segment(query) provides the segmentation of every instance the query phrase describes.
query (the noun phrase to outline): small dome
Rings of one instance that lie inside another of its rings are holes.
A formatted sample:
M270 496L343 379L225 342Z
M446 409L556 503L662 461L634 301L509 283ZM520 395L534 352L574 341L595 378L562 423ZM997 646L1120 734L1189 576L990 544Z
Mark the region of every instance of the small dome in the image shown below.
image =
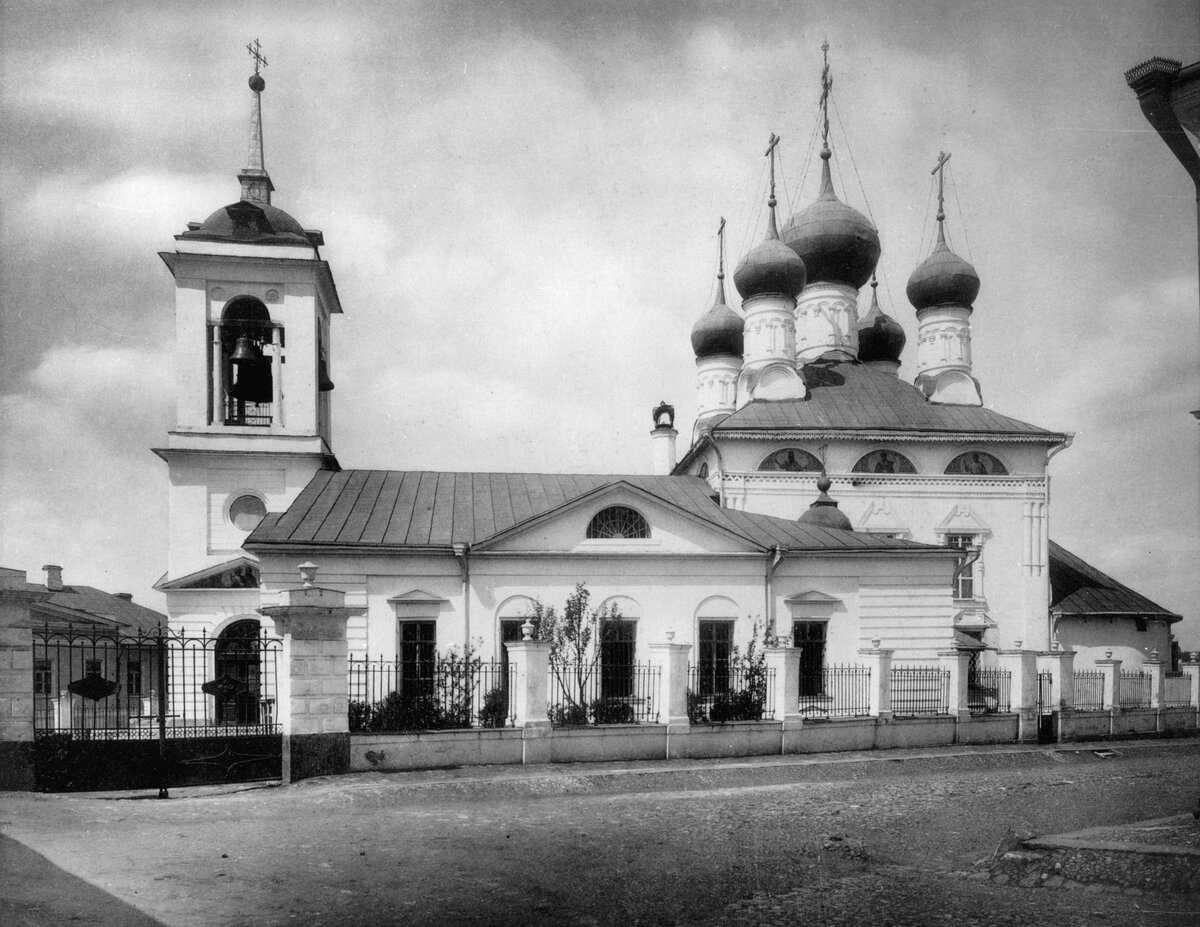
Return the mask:
M820 494L808 509L803 512L798 519L799 523L819 527L853 531L853 526L849 519L838 507L838 503L828 495L828 491L832 484L831 480L824 473L816 483Z
M717 294L713 305L694 324L691 334L691 341L696 358L724 355L742 356L744 341L744 325L742 317L726 304L724 289L724 274L718 274Z
M939 225L939 237L936 247L927 259L917 267L908 280L906 291L910 303L918 310L945 305L965 307L971 307L979 291L980 281L974 266L949 250Z
M734 284L743 300L762 294L782 294L794 299L799 294L806 282L806 268L800 257L790 248L780 241L774 216L774 201L772 198L768 230L765 239L749 252L741 261L734 273Z
M906 336L904 330L896 321L881 310L877 298L877 282L872 280L872 303L868 312L861 320L858 330L858 358L860 362L885 361L900 363L901 355L906 343Z
M218 209L197 226L183 233L181 237L189 239L247 241L264 244L291 243L310 245L311 241L300 223L281 209L265 203L253 203L243 200Z
M829 152L825 149L820 155L824 159L822 189L817 200L791 217L784 227L781 239L803 260L809 283L823 282L844 283L859 289L871 278L881 253L879 234L873 224L861 213L838 200L833 190L829 169Z

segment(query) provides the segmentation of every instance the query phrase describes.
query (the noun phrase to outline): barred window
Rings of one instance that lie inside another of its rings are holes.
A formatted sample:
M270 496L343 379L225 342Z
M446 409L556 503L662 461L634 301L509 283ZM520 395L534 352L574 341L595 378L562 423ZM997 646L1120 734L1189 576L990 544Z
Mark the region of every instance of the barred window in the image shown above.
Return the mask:
M650 537L649 525L641 514L627 506L612 506L598 512L589 523L586 535L588 539L644 539Z
M40 659L35 661L34 668L34 695L53 695L52 664L50 660Z

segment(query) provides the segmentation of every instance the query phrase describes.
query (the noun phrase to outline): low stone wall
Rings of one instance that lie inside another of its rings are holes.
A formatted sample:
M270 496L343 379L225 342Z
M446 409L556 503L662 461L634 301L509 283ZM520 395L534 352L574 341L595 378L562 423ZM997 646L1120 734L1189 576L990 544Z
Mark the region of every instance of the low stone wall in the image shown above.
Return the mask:
M379 770L396 771L467 765L505 765L522 763L522 729L481 729L395 734L351 734L351 771Z
M1070 720L1069 731L1064 724L1063 740L1069 741L1103 739L1109 737L1110 733L1111 713L1108 709L1098 710L1075 711Z
M1019 731L1019 716L1015 714L991 714L973 716L970 721L957 724L957 742L965 744L981 744L1012 743L1018 741Z
M702 758L770 755L778 755L781 750L781 725L777 722L769 721L691 725L686 732L672 732L669 736L669 758Z
M1157 710L1135 708L1116 710L1112 712L1111 735L1117 737L1133 734L1151 733L1157 731Z
M666 758L667 730L665 725L635 725L611 725L583 728L555 728L548 736L550 762L596 762L620 760L645 760Z
M1162 708L1159 716L1160 730L1170 732L1196 730L1198 725L1196 709L1189 707Z
M789 730L784 733L783 752L787 754L841 752L873 749L876 742L876 729L879 724L877 718L862 718L807 722L799 729Z
M890 749L928 746L949 745L956 742L956 719L946 716L933 716L916 718L892 719L886 723L879 723L875 729L875 741L872 746L877 749Z

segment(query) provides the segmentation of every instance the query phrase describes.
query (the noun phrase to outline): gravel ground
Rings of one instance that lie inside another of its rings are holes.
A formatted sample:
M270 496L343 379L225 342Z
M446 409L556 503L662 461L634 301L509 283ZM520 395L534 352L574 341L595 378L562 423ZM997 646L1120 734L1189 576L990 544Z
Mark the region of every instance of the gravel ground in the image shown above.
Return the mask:
M959 756L873 755L841 762L732 762L619 769L564 767L519 772L482 770L412 775L364 774L240 792L191 791L163 802L72 795L0 797L4 890L0 922L22 925L159 923L175 927L240 925L525 924L633 925L1035 924L1189 925L1196 924L1200 899L1185 894L1147 893L1125 886L1042 887L989 881L988 867L1010 836L1061 833L1190 812L1200 791L1200 743L1126 745L1106 760L1091 751L979 751Z

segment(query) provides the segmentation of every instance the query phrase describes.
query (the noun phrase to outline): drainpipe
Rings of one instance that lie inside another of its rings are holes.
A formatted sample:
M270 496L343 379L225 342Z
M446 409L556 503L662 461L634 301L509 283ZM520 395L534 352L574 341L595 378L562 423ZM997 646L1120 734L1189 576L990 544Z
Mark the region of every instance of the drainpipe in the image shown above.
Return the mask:
M773 587L773 578L776 570L784 555L781 547L775 546L768 552L769 556L764 578L765 614L768 628L769 626L773 635L778 636L774 604Z
M470 598L469 543L454 543L452 547L454 556L458 559L462 581L462 589L464 616L464 656L470 651L470 635L471 631L470 614Z

